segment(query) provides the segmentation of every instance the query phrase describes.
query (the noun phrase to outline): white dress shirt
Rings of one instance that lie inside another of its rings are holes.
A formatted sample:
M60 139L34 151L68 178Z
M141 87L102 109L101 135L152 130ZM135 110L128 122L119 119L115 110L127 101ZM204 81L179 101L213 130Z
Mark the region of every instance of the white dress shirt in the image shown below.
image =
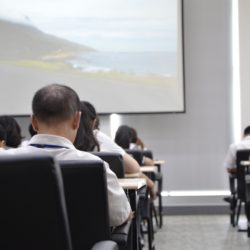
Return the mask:
M236 143L231 144L227 153L224 163L224 167L227 168L236 168L236 154L237 150L246 149L250 149L250 136L245 136L242 140Z
M108 136L99 130L94 130L94 134L98 142L100 147L100 151L103 152L109 152L118 153L122 155L122 156L126 153L123 148L122 148L118 145Z

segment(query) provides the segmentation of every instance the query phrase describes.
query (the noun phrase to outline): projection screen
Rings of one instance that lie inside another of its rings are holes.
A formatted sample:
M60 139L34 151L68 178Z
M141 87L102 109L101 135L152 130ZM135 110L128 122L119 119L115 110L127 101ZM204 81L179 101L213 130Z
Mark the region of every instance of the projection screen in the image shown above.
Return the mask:
M41 1L27 0L0 0L0 30L1 34L0 45L0 67L1 85L0 114L25 115L31 113L31 101L35 91L41 87L51 83L58 83L70 86L76 90L82 100L87 100L94 104L100 113L142 113L181 112L185 111L184 98L183 53L182 22L182 0L93 0L45 0Z

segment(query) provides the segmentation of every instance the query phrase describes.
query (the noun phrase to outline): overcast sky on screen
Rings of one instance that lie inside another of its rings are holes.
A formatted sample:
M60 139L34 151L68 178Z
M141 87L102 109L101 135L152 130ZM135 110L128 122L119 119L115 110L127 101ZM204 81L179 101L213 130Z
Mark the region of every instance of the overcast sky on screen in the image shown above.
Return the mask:
M20 1L16 0L0 0L1 9L3 10L6 9L16 11L20 11L27 15L34 16L61 17L71 17L76 16L101 18L99 17L112 17L110 18L118 17L122 18L123 17L143 18L147 17L156 18L165 18L166 16L170 17L174 15L173 10L176 4L176 0L84 0L86 1L80 0L24 0Z
M45 32L51 34L103 51L176 51L177 31L177 0L81 0L0 0L0 16L8 18L20 22L28 22L24 18L26 16L29 22Z

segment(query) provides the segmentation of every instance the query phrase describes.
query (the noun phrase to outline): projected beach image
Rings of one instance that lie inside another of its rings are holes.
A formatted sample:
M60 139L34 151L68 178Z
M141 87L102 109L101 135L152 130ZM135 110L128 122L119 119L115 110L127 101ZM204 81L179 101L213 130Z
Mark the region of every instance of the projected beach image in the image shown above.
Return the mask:
M26 0L22 1L12 0L0 0L1 7L0 14L0 71L2 83L13 95L13 89L17 93L16 102L21 102L20 110L13 111L12 104L8 104L8 95L4 96L5 109L0 108L0 112L5 112L27 114L30 110L30 101L35 91L42 86L56 82L66 84L73 87L79 94L81 99L91 101L100 113L163 112L184 111L183 97L181 31L180 21L179 0L125 0L93 0L89 1L73 0L46 0L40 1Z

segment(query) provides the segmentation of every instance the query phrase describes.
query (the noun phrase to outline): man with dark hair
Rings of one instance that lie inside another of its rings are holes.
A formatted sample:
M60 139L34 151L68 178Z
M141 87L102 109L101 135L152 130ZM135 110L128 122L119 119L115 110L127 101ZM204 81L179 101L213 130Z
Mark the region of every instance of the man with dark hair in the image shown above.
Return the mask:
M74 90L69 87L56 84L51 84L37 91L33 97L32 106L33 115L42 122L45 121L46 123L50 122L54 122L56 123L70 119L71 117L80 112L80 102L79 98L77 94Z
M37 131L37 135L34 135L29 142L29 145L16 149L8 150L7 154L32 154L45 153L53 156L60 161L65 160L101 160L97 157L87 152L77 150L73 145L79 125L81 115L79 98L75 91L67 86L56 84L52 84L42 88L35 93L32 103L32 108L33 112L32 119L32 124L35 131ZM126 221L130 219L132 215L130 206L124 191L119 184L115 174L110 170L109 166L105 163L108 187L108 191L110 222L110 226L117 226L122 224Z

